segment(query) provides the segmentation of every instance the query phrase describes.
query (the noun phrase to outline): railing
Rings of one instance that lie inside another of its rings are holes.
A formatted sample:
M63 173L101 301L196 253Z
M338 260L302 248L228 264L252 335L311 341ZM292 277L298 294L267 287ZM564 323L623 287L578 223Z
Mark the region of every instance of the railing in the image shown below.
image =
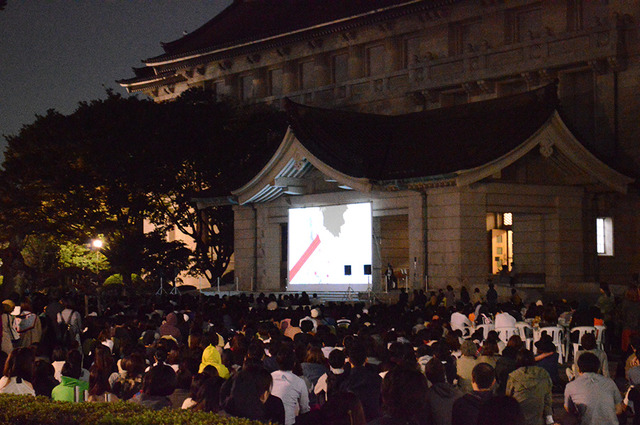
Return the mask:
M416 94L434 96L428 91L458 88L482 92L491 90L487 82L513 77L539 80L552 79L556 69L564 69L571 66L593 66L597 72L604 72L609 67L618 69L623 66L620 30L616 25L603 25L589 29L563 33L555 35L549 34L524 42L507 44L493 48L489 46L480 46L462 54L439 58L431 57L418 58L415 64L407 68L387 75L366 77L346 82L256 99L255 103L279 104L286 96L297 102L312 105L346 106L379 99Z

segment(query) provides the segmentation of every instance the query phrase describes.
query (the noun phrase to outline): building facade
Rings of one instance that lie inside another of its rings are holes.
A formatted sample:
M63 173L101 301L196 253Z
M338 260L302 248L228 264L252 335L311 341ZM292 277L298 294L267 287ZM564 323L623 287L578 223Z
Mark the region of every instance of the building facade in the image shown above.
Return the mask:
M511 151L485 159L493 174L471 181L456 174L454 183L438 174L402 175L395 191L392 182L369 176L365 183L347 170L336 174L335 162L304 146L318 145L318 134L304 134L292 127L281 148L295 160L270 169L279 158L272 158L260 175L248 180L267 184L259 197L251 185L237 190L235 273L244 289L282 289L286 284L286 213L287 207L369 201L373 203L373 286L379 290L386 263L394 264L410 287L475 286L495 274L525 283L546 283L548 289L558 291L587 282L626 283L640 268L638 186L626 177L637 179L640 160L640 103L637 95L640 82L639 2L590 0L542 1L314 0L238 0L196 31L163 46L166 54L146 60L134 78L119 81L128 91L144 93L159 102L171 100L189 88L198 87L248 103L269 103L284 108L287 97L297 104L347 112L394 116L433 111L462 111L464 105L509 97L557 82L558 114L538 126L535 135L554 130L550 143L532 134L511 147L530 146L521 157ZM455 128L440 133L441 138L415 137L414 145L426 149L412 153L415 158L448 143L454 132ZM489 149L485 140L477 140L477 150ZM524 112L517 118L526 124L531 118ZM294 154L285 149L287 145L298 146ZM576 143L587 149L580 154Z

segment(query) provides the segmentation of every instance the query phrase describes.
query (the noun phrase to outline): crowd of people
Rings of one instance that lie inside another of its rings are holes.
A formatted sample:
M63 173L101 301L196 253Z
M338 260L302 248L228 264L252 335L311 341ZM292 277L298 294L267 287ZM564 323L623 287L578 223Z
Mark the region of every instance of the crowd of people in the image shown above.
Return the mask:
M397 303L322 303L304 294L219 297L185 296L170 298L136 298L121 296L81 303L77 295L32 294L27 297L14 296L3 301L0 393L38 395L64 401L111 402L123 400L155 409L191 409L287 425L300 424L363 425L554 424L559 412L553 412L552 393L564 393L564 407L577 424L624 424L635 404L640 407L640 366L634 350L640 348L639 323L617 322L616 314L637 315L640 308L638 288L631 286L622 301L616 301L605 284L596 304L538 301L526 306L515 289L509 298L501 300L492 284L486 289L447 288L442 291L401 293ZM607 353L596 346L593 334L585 334L571 364L564 370L552 341L542 338L531 348L516 334L503 342L496 332L462 332L476 324L492 322L498 328L526 320L542 325L566 322L570 327L604 322L612 332L607 347L630 351L620 370L625 384L611 380ZM640 423L640 414L633 416L633 424Z

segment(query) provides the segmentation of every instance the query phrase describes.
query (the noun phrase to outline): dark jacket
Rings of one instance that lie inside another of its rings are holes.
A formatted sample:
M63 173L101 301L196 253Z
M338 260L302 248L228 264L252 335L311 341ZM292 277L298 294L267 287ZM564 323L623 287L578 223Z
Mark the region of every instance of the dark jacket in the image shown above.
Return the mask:
M172 406L171 400L167 397L163 396L153 396L142 393L139 397L133 398L133 402L141 405L147 408L154 410L160 410L164 408L171 408Z
M476 424L480 410L483 404L493 396L492 391L475 391L470 394L466 394L462 397L456 400L453 405L452 414L452 418L451 425L463 425Z
M457 400L464 395L458 388L447 382L442 383L437 383L428 389L427 398L429 423L436 425L447 425L451 424L452 416L452 409L456 400Z
M560 379L558 369L558 364L559 353L554 353L536 362L536 366L540 367L546 370L549 375L551 379L553 384L556 385L560 384Z
M380 408L381 383L382 379L374 370L364 366L352 367L346 380L342 383L341 390L353 392L361 402L367 421L373 420L381 415Z
M505 394L508 377L510 373L516 370L516 350L511 347L506 347L503 351L502 356L498 358L495 368L495 372L497 384L496 394Z

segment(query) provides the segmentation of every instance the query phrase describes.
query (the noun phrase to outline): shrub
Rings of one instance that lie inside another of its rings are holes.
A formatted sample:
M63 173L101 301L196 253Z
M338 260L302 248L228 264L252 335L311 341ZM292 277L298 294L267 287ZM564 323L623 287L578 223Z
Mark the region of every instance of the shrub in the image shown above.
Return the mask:
M123 285L124 281L121 274L113 274L104 280L103 286L118 285ZM132 273L131 276L131 281L133 285L139 285L144 282L138 274Z
M187 410L169 410L153 411L133 403L121 401L113 403L80 403L56 402L44 397L21 396L6 394L0 394L0 424L38 425L183 425L261 425L256 421Z
M107 277L103 284L104 286L117 285L123 285L123 279L121 274L114 274L108 277Z

